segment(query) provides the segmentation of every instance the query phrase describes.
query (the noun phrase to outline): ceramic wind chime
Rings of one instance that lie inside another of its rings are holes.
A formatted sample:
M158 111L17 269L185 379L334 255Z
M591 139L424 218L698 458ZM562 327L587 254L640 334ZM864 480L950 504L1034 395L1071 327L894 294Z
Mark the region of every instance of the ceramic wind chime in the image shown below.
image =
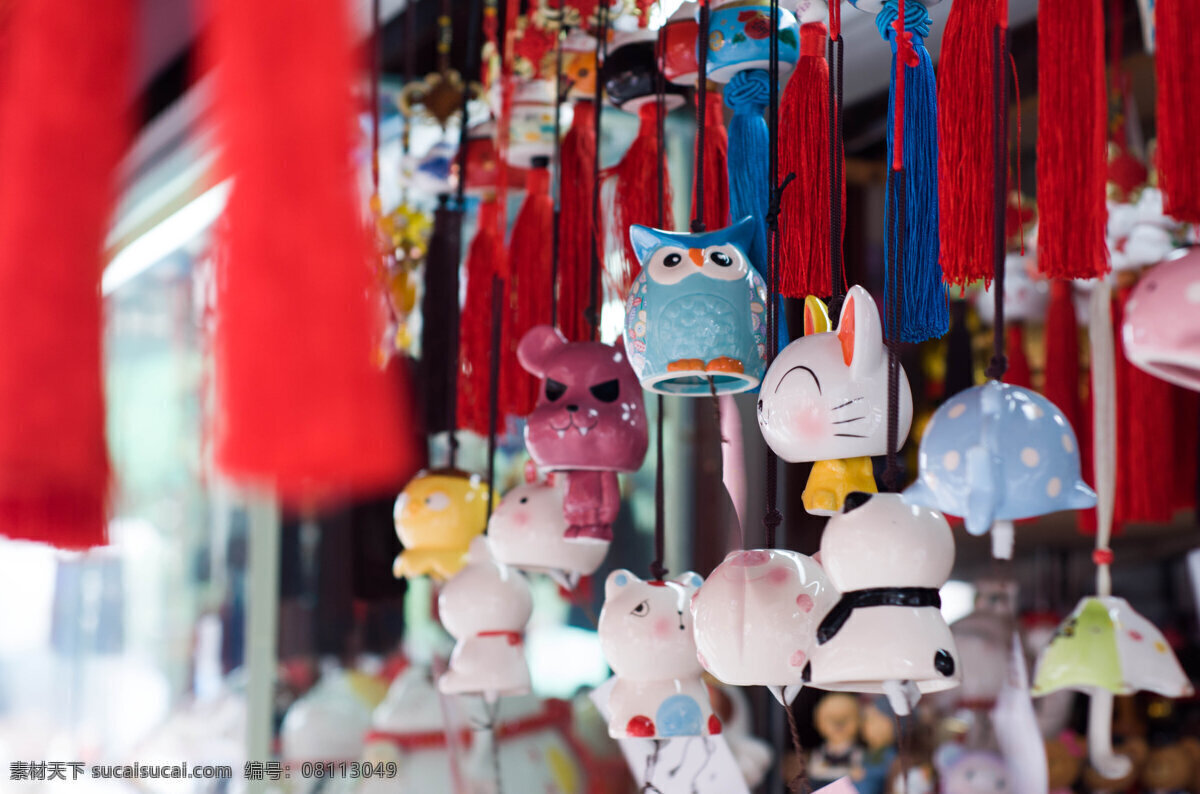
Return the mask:
M758 403L758 423L768 445L783 459L790 462L816 461L801 500L809 514L833 515L841 511L846 494L856 491L873 493L877 490L870 457L887 453L888 364L877 307L867 290L854 285L846 295L837 329L832 329L824 304L811 295L805 302L805 335L791 342L776 358L764 379ZM898 444L903 444L913 419L912 397L906 374L899 368Z
M1200 347L1197 343L1195 306L1200 297L1200 252L1193 248L1176 258L1157 265L1139 281L1128 300L1122 328L1122 339L1125 353L1131 363L1153 376L1193 391L1200 391Z
M700 396L747 391L757 386L765 368L766 343L765 332L766 285L749 259L756 223L749 217L728 228L699 234L681 234L634 225L628 233L642 267L626 302L625 348L642 387L661 394Z
M443 580L453 576L462 568L469 545L486 528L488 490L480 477L459 470L443 469L420 473L407 484L397 499L394 510L395 530L404 549L395 561L393 572L395 576L408 578L428 575Z
M638 470L650 443L641 389L621 348L597 342L568 342L558 330L550 326L538 326L522 337L517 353L523 368L540 380L536 407L528 418L525 430L526 447L536 464L544 470L562 472L566 487L562 508L568 524L565 537L607 544L612 538L611 523L615 518L620 504L617 472Z

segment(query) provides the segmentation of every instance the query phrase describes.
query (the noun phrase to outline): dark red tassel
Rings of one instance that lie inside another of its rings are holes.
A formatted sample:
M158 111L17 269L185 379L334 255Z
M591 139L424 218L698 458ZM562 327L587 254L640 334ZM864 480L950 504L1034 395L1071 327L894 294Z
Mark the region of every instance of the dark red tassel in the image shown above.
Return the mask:
M489 428L489 406L491 339L491 322L493 278L505 253L498 223L499 208L495 196L480 203L476 233L469 246L466 262L466 297L460 319L460 368L457 396L458 427L486 436Z
M594 128L596 107L589 101L578 101L574 106L572 125L563 140L560 156L560 270L558 315L559 327L569 341L590 341L593 332L585 314L590 298L592 258L591 247L593 239L591 232L592 217L593 165L596 143ZM603 240L603 233L599 231L594 239Z
M994 176L993 144L995 123L993 79L995 55L994 32L1000 16L999 0L971 0L952 4L948 16L938 67L939 198L941 261L944 282L960 287L981 278L990 283L993 273L992 215Z
M1157 0L1154 7L1157 52L1155 56L1157 81L1158 165L1159 183L1163 189L1165 213L1184 222L1200 223L1200 139L1196 136L1200 125L1200 104L1195 93L1200 82L1200 48L1192 34L1195 27L1195 3L1190 0Z
M614 221L621 235L625 260L620 282L621 294L625 295L640 271L640 267L628 235L628 228L635 224L658 227L658 207L657 174L660 145L658 130L658 104L652 101L644 104L639 108L640 124L638 134L615 169ZM669 172L663 186L664 228L674 230Z
M508 306L505 314L504 343L507 352L502 368L501 398L504 413L525 417L531 412L536 401L538 381L521 367L516 357L516 349L525 333L534 326L551 322L553 202L549 192L550 174L546 167L535 167L528 171L526 196L514 222L509 250Z
M703 210L703 221L707 230L722 229L730 224L728 173L728 134L724 121L724 101L720 91L711 85L706 93L705 134L705 150L702 154L704 177L705 206ZM691 218L697 217L693 190Z
M1037 183L1039 222L1038 265L1042 273L1056 278L1089 278L1101 275L1109 270L1104 236L1107 213L1105 201L1107 109L1104 62L1104 19L1100 0L1084 0L1080 2L1046 2L1038 7L1038 109Z
M351 90L355 81L354 44L346 4L317 0L212 0L211 55L215 60L215 115L225 171L235 176L220 260L214 348L217 410L214 415L215 455L220 468L231 476L271 487L288 504L381 491L403 482L419 460L405 429L413 410L396 386L373 363L378 332L373 291L380 287L369 265L375 253L363 228L351 159L355 113Z
M0 534L12 538L44 542L60 548L82 549L106 543L105 525L109 478L101 365L101 282L104 241L114 198L116 168L127 139L134 15L131 0L103 0L84 9L70 3L19 0L6 7L4 86L0 120L0 291L10 303L0 314L0 406L6 419L0 426Z
M1070 281L1054 280L1051 284L1051 291L1044 330L1046 355L1042 393L1060 409L1078 435L1081 431L1082 410L1081 405L1078 323L1072 297L1072 287Z
M1006 349L1008 366L1003 378L1005 383L1026 388L1032 388L1032 374L1025 348L1024 324L1014 320L1006 325Z
M802 190L785 191L782 200L782 212L780 256L780 293L787 297L802 299L809 295L825 297L832 293L830 263L829 108L829 69L825 57L826 27L820 23L806 23L801 28L800 58L786 86L779 113L780 174L794 174Z
M1200 394L1191 390L1172 386L1174 420L1173 427L1177 451L1174 469L1175 481L1173 506L1175 510L1191 509L1196 507L1198 467L1200 463L1200 454L1197 454L1197 445L1200 440Z

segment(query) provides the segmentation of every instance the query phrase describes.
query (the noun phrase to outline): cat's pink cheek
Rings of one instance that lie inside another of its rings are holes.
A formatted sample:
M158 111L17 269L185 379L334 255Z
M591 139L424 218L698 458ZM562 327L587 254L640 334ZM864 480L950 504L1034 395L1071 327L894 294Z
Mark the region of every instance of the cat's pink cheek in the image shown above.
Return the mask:
M828 419L825 412L818 405L799 407L793 412L791 424L794 432L798 435L811 438L823 435L828 430Z
M652 630L654 637L658 639L665 639L669 636L674 625L671 621L665 618L659 618L654 622Z

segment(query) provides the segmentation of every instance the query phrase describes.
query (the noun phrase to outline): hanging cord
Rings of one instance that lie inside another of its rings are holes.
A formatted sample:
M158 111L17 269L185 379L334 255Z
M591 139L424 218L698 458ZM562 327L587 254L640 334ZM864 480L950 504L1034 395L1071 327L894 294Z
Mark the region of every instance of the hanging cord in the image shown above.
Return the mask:
M892 23L896 40L895 67L893 155L888 182L887 225L889 232L887 236L888 260L892 263L885 286L887 292L888 403L887 420L887 454L883 479L888 489L895 492L900 488L902 477L898 455L899 439L900 307L902 296L904 247L907 226L906 179L903 156L905 106L905 68L910 58L915 56L911 42L905 34L905 0L898 0L896 20Z
M831 316L838 316L845 296L846 282L843 257L843 242L842 191L844 162L842 138L843 134L843 84L842 79L844 40L841 35L840 2L836 1L829 6L829 34L827 57L830 70L829 87L829 145L830 245L831 296L829 307Z
M668 570L665 565L665 496L664 473L664 401L662 393L657 395L654 539L654 558L649 569L654 580L661 581L667 576ZM665 123L665 77L663 71L663 37L659 36L656 43L656 94L655 98L657 113L656 187L657 193L656 226L661 229L665 223L664 192L666 176L665 160L666 154Z
M498 425L500 420L499 409L499 391L502 330L502 315L505 280L498 274L492 274L491 345L489 367L489 404L487 450L487 516L490 520L494 504L495 462L497 445Z
M994 248L993 300L994 304L993 352L986 374L989 379L1002 380L1008 366L1005 350L1005 326L1004 303L1007 199L1007 149L1008 107L1006 75L1009 45L1007 23L1005 19L1002 24L997 24L993 34L994 54L993 74L994 118L994 138L993 142L994 170L993 220Z
M796 755L798 765L797 772L787 784L789 790L798 794L808 794L812 791L811 784L807 775L807 765L802 746L797 720L791 704L785 704L784 708L790 735Z
M371 6L372 24L369 99L371 127L371 155L372 209L378 214L382 213L379 191L380 183L379 153L380 147L380 129L379 86L382 68L382 46L380 8L380 0L372 0Z
M563 85L563 41L566 30L560 26L556 32L555 57L556 66L555 87L554 128L554 141L552 157L552 175L551 184L553 212L550 294L550 325L558 326L558 290L560 259L562 174L561 163L561 140L560 130L562 105L565 100L565 92L570 88Z
M1104 279L1098 279L1092 289L1089 310L1089 327L1093 409L1093 466L1097 504L1096 547L1093 553L1093 561L1096 566L1096 594L1104 598L1111 595L1110 565L1114 559L1110 544L1114 510L1116 441L1115 351L1112 324L1112 308L1110 287Z
M698 19L698 61L696 95L696 134L693 167L694 195L693 204L695 214L691 222L691 232L702 233L706 230L704 219L704 154L706 148L707 102L708 87L707 66L708 41L710 33L710 13L708 0L700 0Z
M600 171L601 141L601 120L603 113L603 83L600 78L601 66L606 58L606 43L609 23L608 6L602 2L599 7L600 25L596 43L594 102L595 110L593 128L596 144L593 165L592 207L590 245L592 267L590 275L590 303L586 310L587 315L586 319L592 328L592 338L598 341L601 306L600 281L602 264L599 247L600 207L601 185Z

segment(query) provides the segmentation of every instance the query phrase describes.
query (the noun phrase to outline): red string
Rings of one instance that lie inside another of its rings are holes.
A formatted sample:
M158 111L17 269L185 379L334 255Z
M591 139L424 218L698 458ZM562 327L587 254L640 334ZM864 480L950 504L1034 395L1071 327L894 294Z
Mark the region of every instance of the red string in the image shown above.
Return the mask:
M905 65L914 65L910 61L917 56L911 42L911 34L905 30L905 0L898 0L897 8L898 12L896 20L892 23L896 33L896 68L894 109L895 107L892 171L900 171L903 167L903 145L904 109Z
M829 35L832 40L837 40L841 34L840 0L837 0L829 5Z

